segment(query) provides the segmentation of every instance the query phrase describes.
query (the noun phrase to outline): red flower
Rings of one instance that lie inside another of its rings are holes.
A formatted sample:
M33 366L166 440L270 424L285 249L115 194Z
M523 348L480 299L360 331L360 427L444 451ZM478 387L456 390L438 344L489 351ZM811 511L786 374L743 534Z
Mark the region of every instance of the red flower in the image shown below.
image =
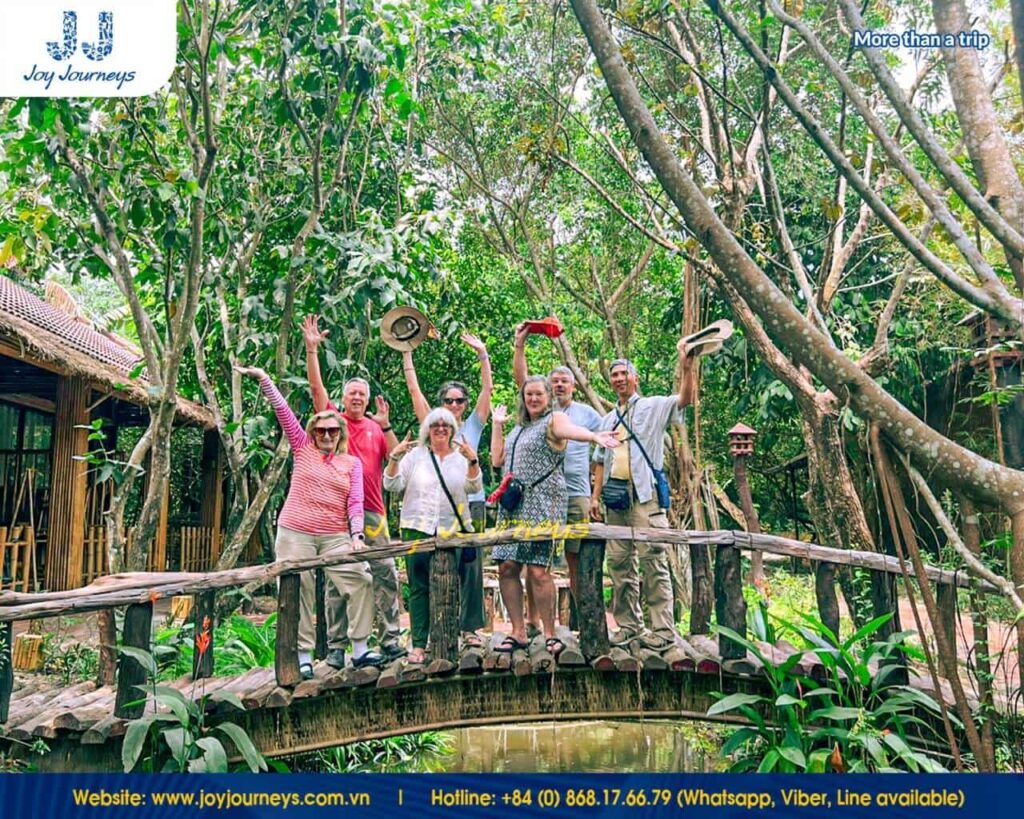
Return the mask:
M209 649L212 642L212 637L210 631L210 620L209 616L205 616L203 622L203 628L196 636L195 641L196 649L201 659Z

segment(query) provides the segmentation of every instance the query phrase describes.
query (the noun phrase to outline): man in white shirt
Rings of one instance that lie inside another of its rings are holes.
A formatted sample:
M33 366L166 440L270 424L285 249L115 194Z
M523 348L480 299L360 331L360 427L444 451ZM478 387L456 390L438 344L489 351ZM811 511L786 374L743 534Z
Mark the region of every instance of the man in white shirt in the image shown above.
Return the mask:
M696 388L696 360L681 341L682 385L679 395L641 397L638 392L639 379L635 366L626 359L613 360L609 373L610 383L618 398L616 407L603 418L602 429L614 431L628 445L612 450L598 448L594 454L595 470L590 512L593 519L636 528L668 528L667 499L659 503L655 470L663 470L665 430L670 422L682 422L684 408L692 403ZM640 588L638 569L643 572L643 588L653 630L660 638L673 639L675 632L672 585L664 544L612 540L607 543L606 555L608 572L613 584L612 612L620 631L611 637L613 642L623 642L645 632L639 596ZM615 509L606 506L602 515L602 490L609 483L627 507Z

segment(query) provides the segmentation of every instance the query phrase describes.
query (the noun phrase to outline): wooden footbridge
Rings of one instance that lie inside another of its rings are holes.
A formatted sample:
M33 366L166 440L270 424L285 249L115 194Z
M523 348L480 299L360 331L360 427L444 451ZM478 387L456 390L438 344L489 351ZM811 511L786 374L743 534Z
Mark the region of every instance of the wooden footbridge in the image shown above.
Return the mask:
M589 547L581 551L578 600L580 638L561 627L559 634L567 646L556 658L547 652L541 639L511 654L458 646L456 547L489 545L513 539L548 539L552 531L517 532L494 530L483 534L415 542L417 551L431 551L431 661L422 667L397 661L385 668L335 670L318 663L313 680L301 681L296 656L299 572L352 561L406 554L413 544L202 574L143 573L107 577L83 589L50 594L0 593L0 638L5 643L0 663L0 742L16 749L41 737L52 751L35 761L47 770L117 770L120 765L119 745L130 720L160 708L138 691L148 675L138 660L124 653L119 657L116 685L99 687L90 682L56 690L41 677L12 678L11 650L12 622L126 606L122 644L148 650L154 601L172 595L195 594L196 633L210 635L209 623L218 590L280 578L276 667L255 669L235 678L212 677L213 645L195 653L194 673L169 685L197 701L205 699L209 724L225 718L242 726L266 756L284 756L359 740L441 728L528 721L624 718L705 718L717 692L766 693L761 661L734 641L695 634L659 645L649 639L609 646L600 587L605 538L715 547L716 620L743 634L745 615L739 571L739 549L750 549L827 563L862 566L886 578L902 570L897 560L883 555L837 550L777 537L729 531L700 532L591 525L586 531ZM825 680L829 672L813 653L803 653L787 643L758 645L762 655L776 664L798 653L797 669L809 677ZM954 698L948 682L909 674L910 684L950 703ZM979 587L979 583L954 572L922 567L933 583Z

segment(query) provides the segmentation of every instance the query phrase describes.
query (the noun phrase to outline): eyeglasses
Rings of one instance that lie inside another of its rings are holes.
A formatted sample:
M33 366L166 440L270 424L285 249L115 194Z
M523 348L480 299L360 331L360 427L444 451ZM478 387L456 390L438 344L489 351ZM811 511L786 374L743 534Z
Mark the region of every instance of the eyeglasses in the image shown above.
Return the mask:
M445 397L442 402L447 405L462 405L467 403L467 398L463 397L452 398L450 397Z
M315 435L319 437L334 437L340 434L340 427L322 428L318 427L313 430Z
M430 425L430 428L432 431L437 430L451 430L452 428L451 426L445 423L435 423Z

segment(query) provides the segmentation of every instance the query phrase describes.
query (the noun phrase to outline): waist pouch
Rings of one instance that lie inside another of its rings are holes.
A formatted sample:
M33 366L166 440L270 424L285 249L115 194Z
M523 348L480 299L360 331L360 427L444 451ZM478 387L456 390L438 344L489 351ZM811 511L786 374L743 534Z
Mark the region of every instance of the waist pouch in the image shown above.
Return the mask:
M606 508L617 511L628 510L632 504L632 486L630 481L618 478L609 478L602 488L600 497Z

